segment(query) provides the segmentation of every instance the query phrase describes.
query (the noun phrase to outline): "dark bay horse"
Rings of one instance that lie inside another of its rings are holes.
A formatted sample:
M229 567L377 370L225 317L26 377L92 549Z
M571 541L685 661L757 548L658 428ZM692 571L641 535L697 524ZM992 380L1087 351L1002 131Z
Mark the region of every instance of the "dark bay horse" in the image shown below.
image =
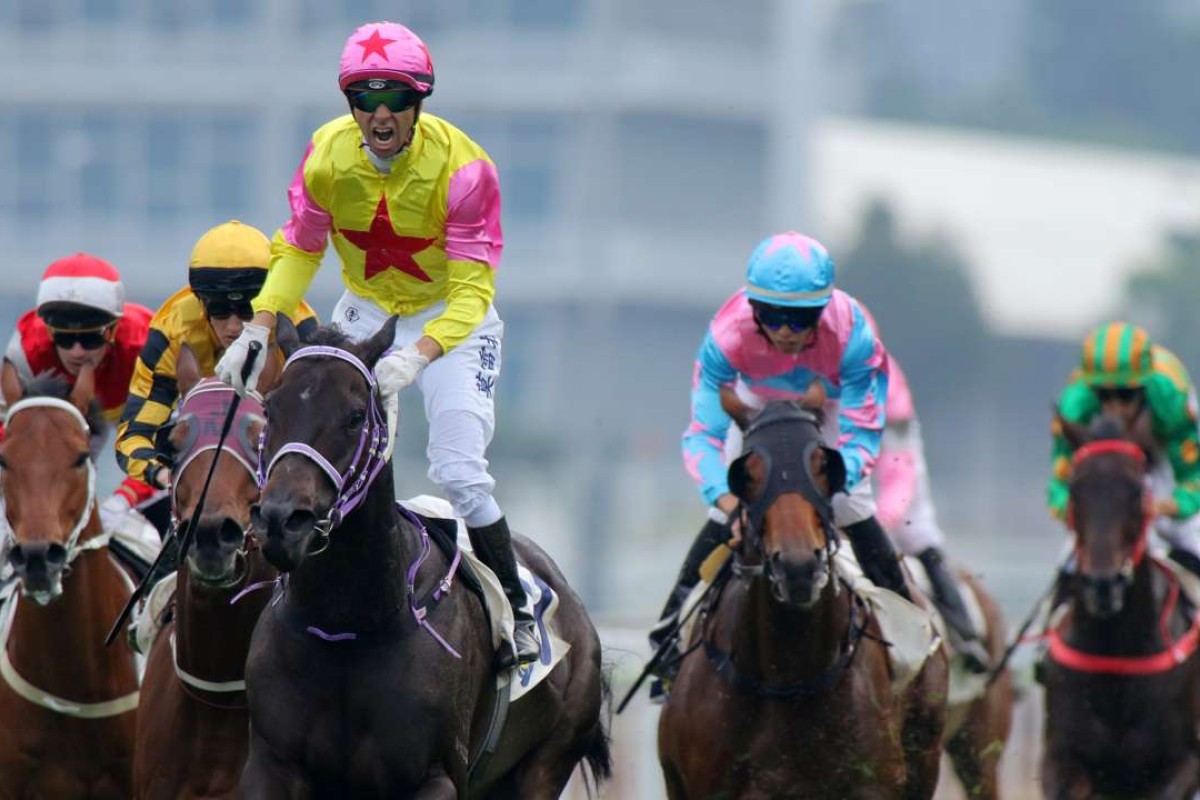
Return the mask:
M263 614L254 633L246 672L251 726L250 754L241 784L246 796L257 798L343 797L368 798L556 798L579 763L588 765L593 779L606 777L610 769L599 639L584 609L548 556L525 538L514 537L518 556L559 594L561 635L572 648L544 681L508 709L507 723L486 769L470 772L491 724L497 689L492 663L494 649L483 604L455 577L455 563L429 542L422 522L397 508L390 462L382 460L388 438L371 368L392 344L396 321L393 317L374 337L356 345L335 329L325 329L298 351L283 326L279 338L290 358L278 386L266 398L268 425L260 461L263 497L251 517L267 558L286 574L283 590Z
M96 504L96 471L89 455L89 410L94 386L91 368L85 368L71 391L60 379L40 378L31 383L18 403L11 396L0 453L0 490L4 498L5 524L0 543L21 590L2 607L0 674L0 798L129 798L138 677L134 656L127 647L104 647L106 628L128 600L133 585L109 555Z
M1068 522L1075 535L1076 572L1065 582L1066 612L1048 631L1049 644L1042 670L1046 706L1042 783L1047 798L1122 797L1155 798L1190 798L1200 787L1200 660L1195 656L1200 627L1195 608L1181 596L1179 580L1168 566L1147 554L1147 537L1153 514L1145 485L1146 453L1120 422L1101 416L1088 429L1059 420L1065 435L1076 449L1069 484Z
M256 478L257 446L264 420L260 399L248 394L240 402L230 434L221 449L194 538L178 575L171 619L157 635L145 669L134 759L134 797L167 800L234 797L246 759L249 738L244 669L254 624L270 597L269 591L246 591L274 579L276 572L266 561L253 537L247 537L251 506L259 496ZM182 348L177 369L177 382L182 399L170 442L175 453L172 493L172 516L175 524L186 524L192 517L207 474L217 453L219 434L234 390L214 378L200 379L198 365L189 348ZM270 386L279 370L279 361L268 360L260 386Z
M659 725L659 754L670 798L929 798L937 784L947 681L946 654L938 647L898 697L892 688L889 663L873 611L856 598L833 569L833 554L838 545L829 498L843 485L845 472L839 453L821 444L818 416L789 403L771 403L747 427L744 455L730 466L730 485L745 506L741 539L731 565L732 575L708 614L693 630L691 655L683 660Z

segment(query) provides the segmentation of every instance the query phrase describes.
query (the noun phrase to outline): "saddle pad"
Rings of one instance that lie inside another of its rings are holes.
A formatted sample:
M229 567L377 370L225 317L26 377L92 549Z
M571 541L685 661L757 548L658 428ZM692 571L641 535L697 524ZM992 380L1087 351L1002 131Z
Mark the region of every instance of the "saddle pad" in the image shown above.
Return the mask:
M138 604L132 624L133 634L129 642L135 651L143 656L148 655L155 639L164 625L164 613L175 592L177 580L177 572L171 572L156 583Z
M919 560L911 556L905 556L904 561L919 590L929 601L929 610L933 617L935 625L949 656L950 671L947 704L952 708L972 702L986 693L989 674L973 672L965 667L963 660L957 657L946 633L946 623L932 598L933 590L927 572ZM988 625L979 598L969 583L961 579L957 574L952 574L956 583L970 619L981 640L985 640L988 633Z
M890 645L887 650L892 670L892 685L894 692L900 693L914 680L928 658L942 646L942 637L931 613L913 604L894 592L877 586L866 578L849 547L840 547L834 555L834 564L837 575L847 582L855 594L869 604L879 624L882 636Z
M162 540L156 528L137 509L129 509L109 533L130 551L148 564L153 564L162 547Z
M880 626L882 637L891 645L887 650L891 665L893 690L897 693L903 691L916 676L928 658L941 644L943 638L931 614L892 592L877 587L864 576L849 547L843 547L836 552L834 562L837 572L851 587L853 591L869 605ZM690 613L710 584L702 579L692 590L680 611L680 619L686 619L681 629L679 647L682 653L688 648L699 615Z
M497 677L497 687L510 684L510 702L514 702L542 682L569 650L571 646L558 635L555 620L559 599L553 589L524 565L518 563L518 573L526 594L525 610L533 615L537 623L536 629L541 651L539 659L530 665L517 670L514 675L502 674ZM502 641L512 641L514 624L511 606L494 572L475 556L472 550L465 522L455 517L448 501L431 495L420 495L400 502L403 506L419 514L439 518L454 520L457 526L457 543L464 559L469 560L480 579L491 619L493 647L498 648Z

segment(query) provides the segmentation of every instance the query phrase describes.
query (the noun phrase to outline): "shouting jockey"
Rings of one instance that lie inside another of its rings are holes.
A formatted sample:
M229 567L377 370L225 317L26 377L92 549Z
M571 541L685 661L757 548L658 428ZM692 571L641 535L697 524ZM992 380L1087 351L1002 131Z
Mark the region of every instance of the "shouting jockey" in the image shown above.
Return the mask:
M375 372L394 436L398 392L412 384L422 391L429 428L429 477L445 492L456 514L466 521L474 551L498 576L515 614L514 647L503 646L497 661L501 667L535 660L538 652L534 619L524 611L525 593L519 579L508 524L495 498L485 453L493 434L496 383L500 373L503 325L493 305L495 272L501 256L500 191L496 168L484 150L456 127L422 109L434 86L434 69L425 44L408 28L390 21L362 25L346 41L340 61L339 84L351 112L322 126L315 133L288 190L292 216L273 238L270 276L254 305L257 314L218 366L218 374L239 389L254 387L255 375L242 387L240 373L250 342L264 341L274 326L276 313L288 313L306 293L330 239L340 257L345 291L330 320L356 340L371 336L394 314L399 318L393 350L377 363Z
M835 412L826 418L846 465L846 493L834 497L835 523L846 532L866 575L877 584L910 598L892 543L875 517L875 504L867 475L875 463L884 426L884 409L888 388L889 357L857 301L834 287L835 264L821 243L793 231L769 237L758 245L749 259L745 287L733 294L715 314L697 357L691 398L692 420L683 437L683 459L709 507L709 518L690 548L657 625L650 632L651 645L657 649L674 626L681 604L699 579L699 568L712 549L730 539L729 517L739 504L729 488L724 450L732 421L719 401L722 387L736 386L761 406L769 399L803 400L814 383L835 406Z
M1119 418L1130 426L1145 411L1158 452L1152 454L1149 481L1153 496L1154 528L1171 547L1170 558L1200 576L1200 441L1197 428L1197 401L1195 389L1181 361L1167 349L1152 342L1147 332L1126 322L1105 323L1085 339L1080 367L1071 376L1058 401L1057 412L1068 423L1086 425L1101 412ZM1049 508L1054 517L1065 521L1069 494L1068 485L1073 450L1056 418L1053 431L1052 471L1048 489Z
M73 386L83 368L93 368L96 401L103 419L110 424L118 420L126 403L130 378L138 355L146 340L151 311L143 306L125 301L125 289L118 272L109 262L82 252L50 263L38 287L37 307L21 316L4 355L2 382L10 403L13 399L10 387L27 385L34 377L47 372L58 374ZM136 530L140 534L144 521L130 527L123 524L133 508L144 509L162 499L162 494L140 480L128 477L99 507L104 530L121 534ZM129 560L121 545L142 559L154 556L154 543L141 542L141 535L118 536L116 551ZM93 432L91 446L93 460L97 460L108 434L108 428ZM135 570L145 566L133 563Z
M890 359L890 370L886 406L886 422L873 479L879 520L901 551L918 559L929 577L934 601L947 625L954 649L963 656L963 662L971 671L986 672L990 663L990 658L969 615L957 582L951 573L944 556L945 536L938 522L931 492L920 425L907 378L893 355Z
M254 315L250 304L266 280L271 243L260 230L235 220L211 228L195 244L189 262L188 285L171 296L154 315L129 386L129 400L120 421L116 446L118 463L127 474L166 489L170 482L170 468L159 450L159 430L166 424L177 402L176 369L181 348L186 344L195 356L202 377L212 375L219 356L242 334L244 324ZM306 304L299 303L294 317L300 329L317 327L314 313Z

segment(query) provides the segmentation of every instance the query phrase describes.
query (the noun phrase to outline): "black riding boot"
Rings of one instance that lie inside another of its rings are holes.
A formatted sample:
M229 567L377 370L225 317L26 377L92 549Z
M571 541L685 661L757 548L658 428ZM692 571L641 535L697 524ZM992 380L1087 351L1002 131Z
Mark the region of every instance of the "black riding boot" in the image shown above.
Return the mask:
M896 551L889 537L874 516L873 516L844 528L860 566L867 578L877 585L895 592L911 602L912 598L905 581Z
M709 555L717 546L728 541L730 534L728 525L709 519L699 533L688 551L671 592L661 613L659 620L649 631L649 638L652 650L657 651L675 627L680 609L690 593L699 581L699 569Z
M498 671L530 663L539 658L539 646L535 632L536 623L532 615L525 611L526 593L520 581L509 528L506 519L502 516L497 522L478 528L467 528L473 551L497 576L513 610L515 658L512 647L503 642L497 655L495 665Z
M963 657L965 665L972 671L982 673L989 669L990 657L980 640L976 629L971 620L958 585L946 565L942 552L937 547L930 547L918 554L918 558L924 567L932 587L934 601L947 625L953 649Z
M1173 561L1182 566L1192 573L1200 577L1200 558L1190 551L1179 548L1172 548L1169 552L1168 557Z

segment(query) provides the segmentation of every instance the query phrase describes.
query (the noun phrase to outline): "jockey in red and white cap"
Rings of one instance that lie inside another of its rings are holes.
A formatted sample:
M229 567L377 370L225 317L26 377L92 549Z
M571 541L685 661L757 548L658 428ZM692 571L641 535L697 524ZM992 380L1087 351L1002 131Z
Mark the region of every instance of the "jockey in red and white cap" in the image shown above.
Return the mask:
M126 402L130 379L138 356L146 340L151 311L142 305L125 302L126 290L115 267L106 260L86 253L77 253L49 264L38 287L36 307L21 315L3 356L2 381L6 394L45 373L57 374L73 386L85 365L94 368L95 398L105 423L116 423ZM108 531L119 525L130 509L156 499L157 491L141 481L126 479L101 506L101 515ZM92 433L92 458L97 459L108 433L108 425ZM8 404L18 398L6 396Z

